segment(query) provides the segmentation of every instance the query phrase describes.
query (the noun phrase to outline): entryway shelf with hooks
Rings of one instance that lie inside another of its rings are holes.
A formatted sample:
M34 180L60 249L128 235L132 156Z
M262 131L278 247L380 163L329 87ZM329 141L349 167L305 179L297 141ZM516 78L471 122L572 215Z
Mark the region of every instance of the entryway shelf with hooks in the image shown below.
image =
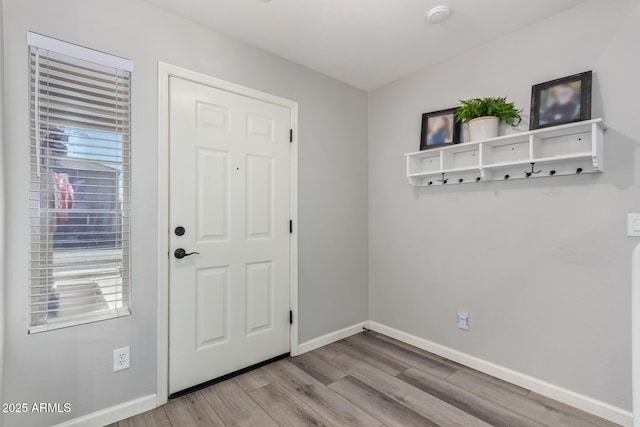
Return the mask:
M537 178L566 175L603 172L603 149L605 125L601 118L507 135L481 141L463 143L405 154L407 165L407 178L412 186L437 186L488 181Z

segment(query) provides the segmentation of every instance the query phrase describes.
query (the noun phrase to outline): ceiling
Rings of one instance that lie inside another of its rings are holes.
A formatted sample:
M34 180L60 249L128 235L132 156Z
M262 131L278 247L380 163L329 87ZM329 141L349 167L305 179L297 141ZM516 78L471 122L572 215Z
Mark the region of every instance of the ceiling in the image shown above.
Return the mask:
M148 0L164 9L245 42L365 90L371 90L513 31L577 5L585 0L257 0ZM452 16L443 23L435 25L425 23L426 12L432 7L440 4L451 6Z

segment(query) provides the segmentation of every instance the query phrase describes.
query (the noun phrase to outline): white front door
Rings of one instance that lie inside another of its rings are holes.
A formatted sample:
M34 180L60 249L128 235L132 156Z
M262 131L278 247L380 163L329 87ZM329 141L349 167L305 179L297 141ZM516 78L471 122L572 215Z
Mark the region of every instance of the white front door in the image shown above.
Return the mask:
M177 78L170 77L170 88L170 201L169 392L173 393L289 352L290 230L290 144L291 112L288 108Z

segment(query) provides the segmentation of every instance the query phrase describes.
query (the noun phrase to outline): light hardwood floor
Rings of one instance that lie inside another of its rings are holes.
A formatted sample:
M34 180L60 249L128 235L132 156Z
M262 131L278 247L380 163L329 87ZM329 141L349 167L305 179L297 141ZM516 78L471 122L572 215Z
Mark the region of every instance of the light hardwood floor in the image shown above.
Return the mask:
M297 357L282 360L234 378L171 401L164 406L109 426L111 427L272 426L367 426L402 426L556 426L583 427L616 425L607 421L532 392L494 378L377 333L364 332Z

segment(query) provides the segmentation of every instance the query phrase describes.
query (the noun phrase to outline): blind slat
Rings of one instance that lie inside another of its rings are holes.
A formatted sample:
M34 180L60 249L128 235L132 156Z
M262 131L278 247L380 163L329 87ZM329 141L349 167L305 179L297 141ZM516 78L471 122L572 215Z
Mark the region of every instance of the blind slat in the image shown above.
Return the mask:
M114 101L126 102L130 97L130 92L128 87L114 84L112 90L98 86L67 80L63 80L53 75L47 76L40 74L37 79L34 77L31 82L33 91L37 83L39 90L38 94L48 94L52 93L65 94L72 94L76 97L88 95L97 102Z
M39 77L31 82L34 87L37 82L39 89L39 94L47 95L52 94L64 97L65 94L77 98L82 95L89 96L98 103L105 102L126 102L130 97L129 87L117 85L115 81L113 85L93 84L89 81L84 82L68 80L64 80L57 76L52 74L40 74ZM128 111L124 106L122 111Z
M117 67L110 67L106 66L102 67L98 64L94 63L89 67L86 66L84 61L79 61L75 58L65 55L59 54L54 51L48 51L48 55L40 60L40 63L46 66L68 69L70 74L77 73L94 76L97 78L111 78L114 74L120 76L126 81L128 81L128 74L126 70L122 70ZM35 62L31 61L31 66L35 66Z
M47 38L37 35L38 47L30 45L31 172L30 193L30 237L29 288L30 333L95 321L128 314L130 287L130 223L130 71L83 59L87 55L92 58L106 58L105 54L92 55L88 49L73 47L68 52L80 52L83 58L76 58L49 50L42 46L66 46L63 42L46 43Z
M88 109L100 117L120 117L122 114L122 107L119 105L100 105L96 103L89 103L70 98L62 98L48 95L44 100L41 93L38 106L43 110L45 115L48 109L54 109L64 108L68 112L73 112L82 113Z
M38 62L38 66L41 71L41 75L48 75L53 73L65 79L72 77L80 77L79 81L86 79L91 81L108 82L116 81L115 85L124 86L128 86L128 79L126 75L122 75L118 71L110 72L103 72L97 71L71 63L60 60L56 60L50 51L49 55L41 58ZM32 69L36 67L36 62L32 60L31 65Z

